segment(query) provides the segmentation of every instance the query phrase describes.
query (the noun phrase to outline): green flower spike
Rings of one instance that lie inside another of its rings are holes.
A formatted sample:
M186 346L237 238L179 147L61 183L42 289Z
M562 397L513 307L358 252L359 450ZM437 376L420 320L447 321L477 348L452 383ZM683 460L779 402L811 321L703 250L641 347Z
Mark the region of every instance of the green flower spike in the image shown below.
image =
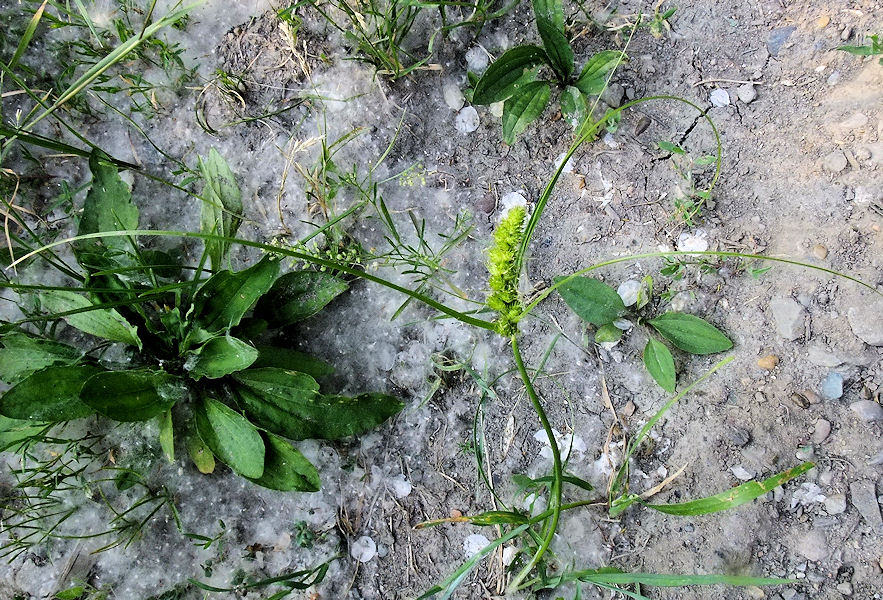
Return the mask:
M516 257L523 238L523 227L526 213L524 206L514 206L503 219L494 234L494 243L489 252L489 287L491 291L487 301L488 307L498 312L500 316L496 323L497 332L507 337L512 337L518 332L517 324L523 313L523 308L518 291L519 273L516 268Z

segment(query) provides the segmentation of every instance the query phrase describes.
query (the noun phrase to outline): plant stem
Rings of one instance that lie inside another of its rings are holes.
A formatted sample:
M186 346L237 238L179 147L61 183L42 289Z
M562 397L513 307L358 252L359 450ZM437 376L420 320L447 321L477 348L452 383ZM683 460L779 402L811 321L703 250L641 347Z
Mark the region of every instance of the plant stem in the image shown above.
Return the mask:
M563 470L559 447L551 426L538 395L534 388L522 358L516 336L511 337L511 346L517 367L535 411L548 438L553 458L553 478L550 494L550 520L545 523L543 540L533 557L511 582L509 586L509 591L515 590L519 585L530 573L539 562L548 549L556 532L562 508L562 480Z

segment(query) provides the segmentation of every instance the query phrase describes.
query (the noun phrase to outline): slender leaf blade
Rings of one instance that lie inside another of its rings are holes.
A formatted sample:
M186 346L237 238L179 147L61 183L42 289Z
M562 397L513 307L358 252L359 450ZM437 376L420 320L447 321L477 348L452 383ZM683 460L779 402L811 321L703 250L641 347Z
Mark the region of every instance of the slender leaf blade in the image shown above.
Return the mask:
M705 585L761 586L789 584L794 582L788 579L745 576L717 575L692 575L614 572L601 569L568 573L564 580L577 580L589 583L601 583L621 585L632 584L638 584L659 587L675 587Z
M517 137L535 120L543 113L550 99L551 91L549 84L543 81L535 81L527 84L504 102L503 115L503 139L508 145L512 145Z
M265 453L264 442L257 428L239 413L214 398L205 396L194 406L194 416L199 436L211 451L213 455L226 464L235 472L247 478L254 479L262 477L264 471Z
M643 352L643 360L646 368L655 381L667 392L672 393L675 391L676 381L676 377L674 361L672 354L666 346L657 340L650 338Z
M11 388L0 397L0 415L14 419L45 422L62 422L90 416L95 412L90 406L81 401L80 394L83 385L93 376L103 371L98 367L91 365L79 365L77 366L49 366L35 372Z
M554 278L556 282L562 282L557 289L564 301L580 318L594 325L601 326L610 323L622 315L627 310L622 299L614 288L594 278L580 276L567 280L566 276Z
M159 441L162 449L169 462L173 463L175 461L174 440L173 418L171 410L167 410L159 416Z
M286 440L271 433L265 433L263 436L266 450L264 466L264 471L261 477L249 479L254 483L263 487L280 491L318 492L321 484L317 468Z
M702 355L720 352L730 349L733 345L732 341L718 329L703 319L690 314L675 312L667 312L647 322L664 337L673 343L676 347L693 354Z
M530 45L521 45L507 51L489 66L476 85L473 94L472 103L479 105L485 105L506 100L520 89L524 84L523 78L527 70L542 63L549 63L549 59L544 50L538 46Z
M44 0L31 18L21 38L14 54L7 66L9 70L14 69L18 62L25 53L30 42L38 26L49 0Z
M536 19L542 18L546 20L559 32L563 34L565 31L565 18L562 0L532 0L532 6Z
M560 81L565 83L569 82L574 70L574 54L567 39L562 30L559 30L547 17L537 16L536 24L552 68L558 75Z
M602 93L606 85L607 78L610 71L614 69L620 62L620 56L625 61L625 57L620 51L612 50L600 51L594 55L587 61L574 85L585 95L597 95Z
M98 373L87 380L83 386L80 395L81 400L98 412L114 420L125 422L144 421L155 417L168 410L177 402L186 397L187 389L178 378L162 371L141 370L109 371Z
M132 325L114 309L95 309L64 316L62 317L69 325L86 333L113 341L130 344L142 349L142 343L138 335L136 327ZM61 313L90 308L94 306L87 298L77 293L60 290L51 290L40 293L40 299L43 307L52 313Z
M310 317L318 313L336 297L348 289L348 284L343 280L331 274L317 271L296 271L285 274L278 278L270 289L260 300L255 308L255 314L267 321L270 327L276 328L283 327Z

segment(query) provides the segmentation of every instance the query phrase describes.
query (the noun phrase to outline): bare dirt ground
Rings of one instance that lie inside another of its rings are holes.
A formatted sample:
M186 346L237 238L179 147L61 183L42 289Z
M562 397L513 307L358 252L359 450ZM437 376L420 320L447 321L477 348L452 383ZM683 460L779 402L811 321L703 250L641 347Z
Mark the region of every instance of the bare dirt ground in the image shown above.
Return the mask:
M653 501L676 502L717 493L752 477L763 478L811 459L817 466L804 476L744 507L705 517L673 517L634 506L614 521L601 509L582 509L566 516L554 545L560 563L585 568L613 565L629 571L738 574L795 578L792 587L644 589L653 598L883 599L883 457L881 391L883 384L883 303L858 285L832 275L780 264L753 276L748 270L770 265L731 260L688 266L682 279L659 277L662 261L646 259L597 272L613 285L652 273L671 307L704 316L735 341L735 361L677 404L657 428L653 445L636 458L632 486L640 492L687 466ZM708 206L690 227L675 218L674 200L684 183L656 142L677 142L695 157L715 152L712 130L694 109L675 101L657 100L627 110L616 132L581 149L562 178L537 232L527 267L526 290L607 258L678 247L680 234L700 234L715 249L789 258L848 273L880 289L883 275L883 66L834 49L880 27L883 7L878 1L694 1L681 2L665 37L637 34L606 98L613 105L651 95L677 95L705 108L720 132L724 171ZM342 301L341 315L365 310L385 318L356 323L328 313L299 332L315 351L342 361L341 378L356 386L384 381L410 402L398 419L360 441L313 447L327 473L328 495L318 502L279 499L277 495L237 487L231 501L240 511L224 519L235 532L222 565L232 570L248 545L263 541L268 567L308 564L342 551L324 583L300 598L414 599L462 563L467 536L497 532L457 523L415 531L420 521L488 510L498 506L476 471L471 431L482 391L471 376L432 370L429 354L448 351L489 379L510 369L503 341L429 322L427 312L414 308L389 324L396 300L364 288ZM270 11L217 36L217 67L245 75L244 111L258 113L310 80L363 95L327 112L329 131L360 125L371 131L340 162L379 156L401 119L401 130L386 163L390 172L419 163L419 180L390 194L390 207L426 215L443 228L463 209L474 216L477 228L468 243L448 256L457 284L481 298L484 291L483 255L505 194L516 190L533 203L571 141L569 128L552 107L510 147L501 142L499 119L479 106L480 127L471 134L458 131L443 90L451 84L466 87L466 53L476 42L493 55L537 35L525 5L472 38L464 31L440 44L432 62L440 66L393 83L371 77L370 68L340 61L342 49L324 40L316 22L301 34L307 49L296 62ZM569 470L604 487L607 443L646 421L668 398L640 366L646 335L636 331L613 349L598 349L565 304L552 296L524 326L524 353L535 366L555 336L561 334L539 384L555 428L575 440ZM505 502L522 507L511 474L547 474L551 463L534 435L540 428L519 384L507 375L484 403L485 458L495 491ZM265 157L283 129L311 135L304 108L271 120L223 128L216 137L243 152L233 169L241 176L255 156ZM320 514L309 521L323 539L313 551L288 546L267 550L284 531L261 529L260 516L279 510L289 527L312 509ZM454 598L499 598L507 577L499 553L467 578ZM251 232L260 239L281 229L272 210L282 159L274 177L251 187L256 201ZM124 563L163 553L154 569L168 569L177 548L173 533L154 533L116 560ZM17 572L56 572L56 562L11 565L0 598L43 597L15 582ZM677 354L680 383L698 379L717 359ZM211 90L200 101L210 124L230 121L231 104ZM618 41L609 33L583 36L574 44L578 61ZM369 536L380 551L364 564L352 558L353 543ZM193 577L207 556L185 552L175 568ZM90 576L113 587L125 576L108 576L98 556ZM364 372L353 339L374 339ZM159 578L142 597L162 592L171 580ZM441 385L425 404L427 382L438 376ZM621 2L619 14L637 13L640 2ZM612 597L584 587L583 598ZM224 484L213 484L205 494L226 493ZM293 198L291 222L304 214ZM411 486L403 496L393 482L403 480ZM843 394L829 392L841 375ZM698 180L707 182L711 172L697 169ZM605 8L588 2L590 15ZM202 597L193 589L179 597Z

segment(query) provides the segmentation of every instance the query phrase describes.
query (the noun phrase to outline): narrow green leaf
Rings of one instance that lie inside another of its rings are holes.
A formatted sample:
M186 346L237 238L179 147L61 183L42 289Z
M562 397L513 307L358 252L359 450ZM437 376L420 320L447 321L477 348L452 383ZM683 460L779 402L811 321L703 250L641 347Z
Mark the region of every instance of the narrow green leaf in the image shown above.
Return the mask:
M596 332L594 338L595 342L599 344L614 342L618 342L622 337L623 331L610 322L601 326Z
M614 50L600 51L591 57L584 66L579 77L574 85L584 94L589 95L598 95L603 92L609 72L619 64L621 53ZM624 56L622 60L627 60Z
M213 472L216 466L214 456L209 448L198 435L194 434L187 438L186 446L190 457L199 472L203 474L209 474Z
M24 379L32 373L48 366L59 364L71 364L77 361L83 355L80 351L68 345L50 340L46 340L30 336L24 333L12 332L2 337L3 348L0 348L0 380L12 385Z
M537 16L536 24L550 62L553 69L558 75L560 82L568 83L574 70L574 55L567 38L547 17Z
M207 158L199 158L199 168L204 181L204 186L202 191L201 232L234 238L242 221L243 209L240 190L233 174L223 157L212 147ZM230 247L229 242L218 240L205 240L206 251L210 258L213 270L221 269L223 260Z
M187 394L187 388L178 378L161 371L144 370L138 370L101 372L88 379L79 394L82 401L100 413L114 420L125 422L144 421L159 415L168 410L177 402L184 399Z
M15 452L17 447L24 441L36 436L45 435L47 424L39 423L35 423L27 420L11 419L0 414L0 453L9 450Z
M565 19L562 0L532 0L532 6L536 19L542 18L546 19L557 31L563 34L565 31Z
M180 276L182 271L182 267L179 261L172 257L169 253L157 250L142 250L139 254L140 260L143 266L150 267L150 269L156 277L167 279L174 279Z
M317 271L296 271L280 276L270 289L260 300L255 308L255 315L265 319L270 327L277 328L289 325L317 314L333 299L348 289L348 284L343 280L331 274Z
M478 526L513 525L520 525L528 522L528 517L520 513L513 511L489 511L468 517L466 517L467 521Z
M579 89L569 84L562 93L560 100L562 115L574 129L578 128L588 115L588 106L585 97Z
M238 384L235 389L240 405L251 418L262 427L287 438L296 440L313 438L336 439L362 433L378 425L401 410L403 405L398 399L384 394L368 393L353 397L319 395L316 381L306 374L272 368L242 370L232 376Z
M643 353L643 360L646 368L655 381L666 391L671 393L675 392L676 378L674 361L671 353L665 345L650 337Z
M31 18L20 40L15 52L8 65L9 70L14 69L18 62L24 54L38 26L46 7L48 0L44 0Z
M233 471L249 479L256 479L262 477L264 471L265 445L257 428L240 414L224 404L210 397L203 397L194 408L194 415L199 436L215 456L230 467Z
M85 417L95 413L91 407L80 400L80 392L84 384L93 376L103 371L98 367L87 364L77 366L49 366L32 374L11 388L0 397L0 414L15 419L48 422L61 422Z
M159 441L162 449L169 462L175 462L173 418L171 410L167 410L159 416Z
M307 374L317 379L334 373L334 367L323 361L308 354L287 348L264 345L258 345L259 358L253 363L252 368L273 367Z
M222 332L238 324L244 315L257 301L264 294L270 289L278 273L279 261L268 255L250 268L237 272L221 271L212 276L196 293L193 302L193 312L195 325L209 334Z
M99 150L94 150L90 156L89 165L93 178L84 204L83 213L79 224L78 235L134 229L138 229L139 215L137 207L132 203L130 190L126 184L119 176L118 168L109 157ZM120 250L129 248L129 242L123 237L110 237L106 238L83 240L75 244L80 251L101 253L105 248Z
M142 345L135 326L131 325L127 320L114 309L95 309L62 317L69 325L86 333L113 341L134 345L141 349ZM41 292L39 296L43 307L51 313L63 313L92 307L93 305L87 298L77 293L59 290Z
M511 48L490 65L476 85L473 94L473 104L484 105L506 100L524 85L523 77L527 70L542 63L549 63L549 59L543 49L532 45L522 45Z
M793 583L794 580L745 576L713 575L687 575L613 572L602 569L589 570L567 573L562 582L577 580L589 583L626 584L638 584L659 587L676 587L702 585L725 585L744 586L779 585Z
M247 368L257 360L259 353L254 347L243 341L229 335L213 338L197 349L185 363L185 367L193 379L198 380L204 377L210 379L216 379Z
M685 155L686 151L678 145L668 141L662 140L657 142L657 145L662 151L681 155Z
M813 462L807 462L798 466L770 477L762 481L750 481L713 496L681 503L661 505L647 505L648 507L663 513L681 516L692 516L712 513L734 508L751 501L803 474L815 466Z
M528 125L538 118L545 109L550 99L551 91L549 84L543 81L536 81L526 85L505 101L503 113L503 139L509 145L513 144L516 137L526 129Z
M627 310L620 296L614 288L594 278L579 276L571 279L560 285L557 290L569 307L582 319L597 326L601 326L610 323L622 315ZM565 279L565 277L555 277L556 283Z
M732 341L718 329L701 318L688 314L676 312L667 312L647 322L662 335L680 349L698 355L710 354L727 350L733 347Z
M263 475L259 478L249 479L254 483L263 487L280 491L317 492L320 488L320 480L318 472L314 465L287 441L271 433L264 433L263 436L266 450Z

